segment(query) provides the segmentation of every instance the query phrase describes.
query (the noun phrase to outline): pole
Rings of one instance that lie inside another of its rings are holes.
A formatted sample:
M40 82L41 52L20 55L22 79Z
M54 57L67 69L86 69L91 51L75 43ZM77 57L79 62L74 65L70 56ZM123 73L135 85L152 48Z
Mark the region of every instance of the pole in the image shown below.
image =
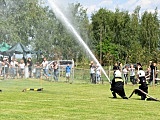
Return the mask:
M155 69L153 69L153 84L152 82L154 88L155 84Z

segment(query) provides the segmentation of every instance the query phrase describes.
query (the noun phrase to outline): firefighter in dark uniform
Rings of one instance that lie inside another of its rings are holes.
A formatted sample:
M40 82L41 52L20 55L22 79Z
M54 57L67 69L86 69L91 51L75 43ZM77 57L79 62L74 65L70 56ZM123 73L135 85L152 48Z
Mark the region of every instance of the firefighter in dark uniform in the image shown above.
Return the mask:
M113 98L117 98L116 94L117 94L123 98L124 99L128 99L125 94L124 87L124 82L122 78L122 74L121 74L120 70L116 70L114 74L114 77L112 81L110 90L111 90L113 97Z
M144 69L140 66L138 66L139 70L138 69L137 77L139 81L139 85L140 83L139 89L143 90L144 92L148 93L148 86L145 75L145 71L142 70ZM141 100L145 100L147 98L145 94L138 90L137 91L136 89L135 94L139 94L137 95L141 96Z

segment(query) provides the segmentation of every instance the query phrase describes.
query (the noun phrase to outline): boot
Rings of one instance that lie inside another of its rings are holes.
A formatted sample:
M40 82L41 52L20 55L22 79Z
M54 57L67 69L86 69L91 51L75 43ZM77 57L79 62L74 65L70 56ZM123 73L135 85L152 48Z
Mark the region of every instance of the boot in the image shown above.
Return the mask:
M113 98L117 98L116 94L113 90L112 92Z

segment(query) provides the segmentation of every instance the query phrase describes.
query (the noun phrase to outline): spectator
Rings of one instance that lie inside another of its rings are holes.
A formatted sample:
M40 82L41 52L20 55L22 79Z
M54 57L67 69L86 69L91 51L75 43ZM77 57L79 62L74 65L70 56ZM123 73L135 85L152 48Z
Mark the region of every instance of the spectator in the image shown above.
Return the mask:
M126 65L125 68L123 70L123 75L125 80L125 84L129 83L128 82L128 67Z
M29 78L33 77L32 76L32 66L33 64L31 58L29 57L27 61L28 69L29 74Z
M70 79L71 69L71 68L69 64L66 66L66 79L68 83Z
M52 67L54 72L54 80L57 81L58 81L58 66L57 62L54 62Z
M41 69L40 64L41 63L37 62L36 67L36 78L40 78L41 76Z
M19 65L19 74L21 77L22 79L24 76L24 72L25 64L23 59L21 59Z
M4 70L3 68L4 74L4 78L8 78L9 67L9 63L8 58L6 58L3 60Z
M15 78L16 74L16 68L18 65L18 63L15 58L13 58L10 63L10 71L12 78Z
M2 76L2 72L3 60L0 60L0 76Z
M130 80L134 86L135 83L136 85L135 74L135 69L133 65L134 64L131 64L129 69L130 73Z
M42 65L44 76L48 79L49 78L48 67L48 62L45 56L43 59Z
M157 78L158 75L157 70L156 63L154 62L152 62L150 66L151 74L150 72L150 77L149 84L154 81L155 81L155 85L157 82L158 81L154 78Z
M95 76L95 70L96 68L93 61L91 61L90 66L90 75L91 81L92 83L96 83Z
M150 77L150 72L151 74L150 66L149 66L146 71L145 74L146 79L149 83Z
M101 69L99 65L97 65L96 70L96 83L98 83L99 85L101 78Z

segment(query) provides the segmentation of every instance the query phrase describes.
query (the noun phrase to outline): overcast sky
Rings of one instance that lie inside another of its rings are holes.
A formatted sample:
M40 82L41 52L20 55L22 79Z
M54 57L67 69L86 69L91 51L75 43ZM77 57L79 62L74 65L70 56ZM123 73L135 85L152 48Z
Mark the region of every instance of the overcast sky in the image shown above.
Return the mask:
M96 11L100 8L103 8L101 7L111 10L113 10L114 12L115 8L119 8L121 10L128 10L129 12L133 12L133 11L138 5L141 6L141 13L144 13L142 12L146 10L149 11L154 12L155 8L158 7L158 12L160 17L160 0L59 0L57 1L62 1L65 3L63 4L72 3L81 3L81 5L85 7L86 9L87 7L87 12L89 16L95 11Z

